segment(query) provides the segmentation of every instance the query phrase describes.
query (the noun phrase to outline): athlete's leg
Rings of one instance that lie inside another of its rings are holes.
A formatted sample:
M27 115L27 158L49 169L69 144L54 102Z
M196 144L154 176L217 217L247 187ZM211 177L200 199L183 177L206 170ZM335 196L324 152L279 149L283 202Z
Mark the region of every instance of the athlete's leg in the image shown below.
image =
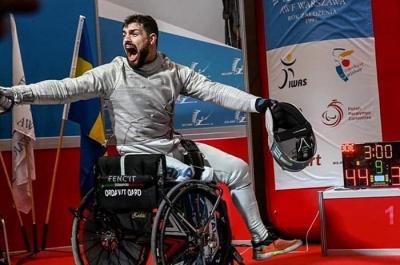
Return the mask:
M208 145L200 143L197 143L199 148L204 155L207 162L212 169L212 174L203 174L203 180L208 181L214 180L226 184L230 190L233 201L235 205L244 219L251 234L253 242L259 242L266 238L268 233L261 219L257 202L255 196L253 188L252 180L249 174L248 164L241 159Z
M253 258L257 260L261 260L269 258L275 255L281 254L293 251L302 245L302 241L297 239L291 240L283 240L273 234L268 232L261 220L258 207L253 188L252 181L249 175L248 165L242 160L213 147L203 144L198 144L199 148L204 154L206 159L215 172L212 174L202 176L204 180L213 180L227 184L231 192L232 198L235 204L245 221L252 236L253 250Z

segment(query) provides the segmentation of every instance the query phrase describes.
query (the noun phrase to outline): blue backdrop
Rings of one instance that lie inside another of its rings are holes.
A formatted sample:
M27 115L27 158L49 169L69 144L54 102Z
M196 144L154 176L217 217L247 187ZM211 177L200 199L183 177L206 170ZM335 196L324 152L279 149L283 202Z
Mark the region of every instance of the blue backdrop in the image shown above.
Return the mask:
M93 54L98 57L96 49L96 27L95 8L93 0L42 0L39 12L27 15L16 15L16 22L27 84L50 79L61 79L69 76L76 31L79 16L84 14L88 26ZM243 90L243 66L242 51L233 48L161 32L160 37L160 50L179 63L189 66L213 80L234 86ZM191 129L215 127L226 127L225 131L230 132L230 126L244 126L246 122L246 114L229 110L210 103L199 102L190 98L181 97L177 102L175 119L174 124L177 129ZM59 135L63 105L34 105L32 109L37 137L53 137ZM102 52L102 63L109 63L116 55L123 55L121 35L121 23L110 19L100 18L99 22ZM11 51L11 35L0 41L0 86L11 86L12 78ZM0 115L0 139L11 139L11 114ZM64 131L65 136L79 135L79 129L77 125L68 121ZM95 66L99 64L96 60Z
M27 84L49 79L61 79L69 76L76 31L80 14L85 16L90 35L93 53L97 59L95 31L95 12L94 1L90 0L41 0L41 8L37 13L25 15L15 15L16 22L26 80ZM58 136L59 132L62 112L62 105L57 105L37 106L32 107L33 116L37 137L43 137ZM11 52L12 54L11 34L0 41L0 86L10 86L12 83L12 75ZM11 115L7 114L0 116L0 139L11 138ZM67 122L65 130L65 135L79 135L79 128L73 122Z

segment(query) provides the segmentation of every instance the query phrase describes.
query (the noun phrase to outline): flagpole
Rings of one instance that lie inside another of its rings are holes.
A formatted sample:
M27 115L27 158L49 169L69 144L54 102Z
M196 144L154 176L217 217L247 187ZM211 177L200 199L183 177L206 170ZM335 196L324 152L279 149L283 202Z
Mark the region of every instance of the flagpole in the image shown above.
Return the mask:
M50 216L50 212L52 207L52 200L54 191L55 181L59 163L60 152L63 144L63 135L65 123L65 119L62 119L60 128L60 132L57 149L56 154L55 162L53 170L52 180L48 202L48 206L47 209L45 222L43 227L42 242L41 250L45 250L46 246L47 237L48 229L48 225Z
M61 150L63 143L64 129L68 114L69 110L69 104L65 104L63 109L63 113L60 128L59 137L56 154L55 162L53 170L52 181L50 188L50 190L46 215L44 226L43 228L42 243L41 249L44 250L46 247L47 235L48 231L48 227L52 205L55 182L59 164L59 159ZM79 19L76 35L75 43L72 60L70 72L70 77L74 77L75 75L78 57L81 37L83 28L83 24L85 20L85 17L81 15Z
M13 205L15 206L16 211L18 219L20 224L20 228L23 238L26 250L29 252L31 251L30 244L28 239L27 232L22 219L21 214L16 206L16 202L14 194L12 190L12 187L9 176L4 159L1 150L0 152L0 158L1 162L5 175L7 182L7 184L11 193Z
M28 192L30 193L31 197L31 202L32 220L32 224L33 246L33 253L37 253L39 252L38 245L37 234L36 213L34 197L33 188L32 177L31 166L30 168L31 162L30 156L28 153L30 143L28 140L25 145L25 153L28 166L27 168L28 180Z
M30 155L27 150L30 150L29 145L32 144L28 141L29 142L25 142L25 158L27 162L28 188L28 194L30 194L31 199L32 223L32 227L33 247L33 251L31 252L26 256L17 261L16 264L17 265L23 264L27 259L33 256L39 252L38 246L37 231L36 216L36 212L34 200L33 187L32 179L31 162Z

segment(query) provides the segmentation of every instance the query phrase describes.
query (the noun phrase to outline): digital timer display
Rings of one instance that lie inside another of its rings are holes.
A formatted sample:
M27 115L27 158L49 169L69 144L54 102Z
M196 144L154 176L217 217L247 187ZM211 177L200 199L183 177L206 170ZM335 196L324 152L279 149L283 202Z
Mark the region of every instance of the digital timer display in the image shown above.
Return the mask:
M400 142L377 142L375 143L351 144L343 144L341 148L343 163L343 170L344 186L350 188L377 187L400 186Z

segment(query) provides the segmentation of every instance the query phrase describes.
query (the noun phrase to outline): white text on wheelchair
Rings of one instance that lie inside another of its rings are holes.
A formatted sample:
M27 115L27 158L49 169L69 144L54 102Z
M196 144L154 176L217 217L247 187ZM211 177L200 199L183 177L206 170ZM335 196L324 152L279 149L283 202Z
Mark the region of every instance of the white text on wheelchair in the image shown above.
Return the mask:
M136 176L128 175L111 175L107 177L107 181L109 182L118 183L131 182L135 182Z
M105 189L104 192L104 196L107 197L126 196L135 196L140 197L142 194L142 190L140 189Z

